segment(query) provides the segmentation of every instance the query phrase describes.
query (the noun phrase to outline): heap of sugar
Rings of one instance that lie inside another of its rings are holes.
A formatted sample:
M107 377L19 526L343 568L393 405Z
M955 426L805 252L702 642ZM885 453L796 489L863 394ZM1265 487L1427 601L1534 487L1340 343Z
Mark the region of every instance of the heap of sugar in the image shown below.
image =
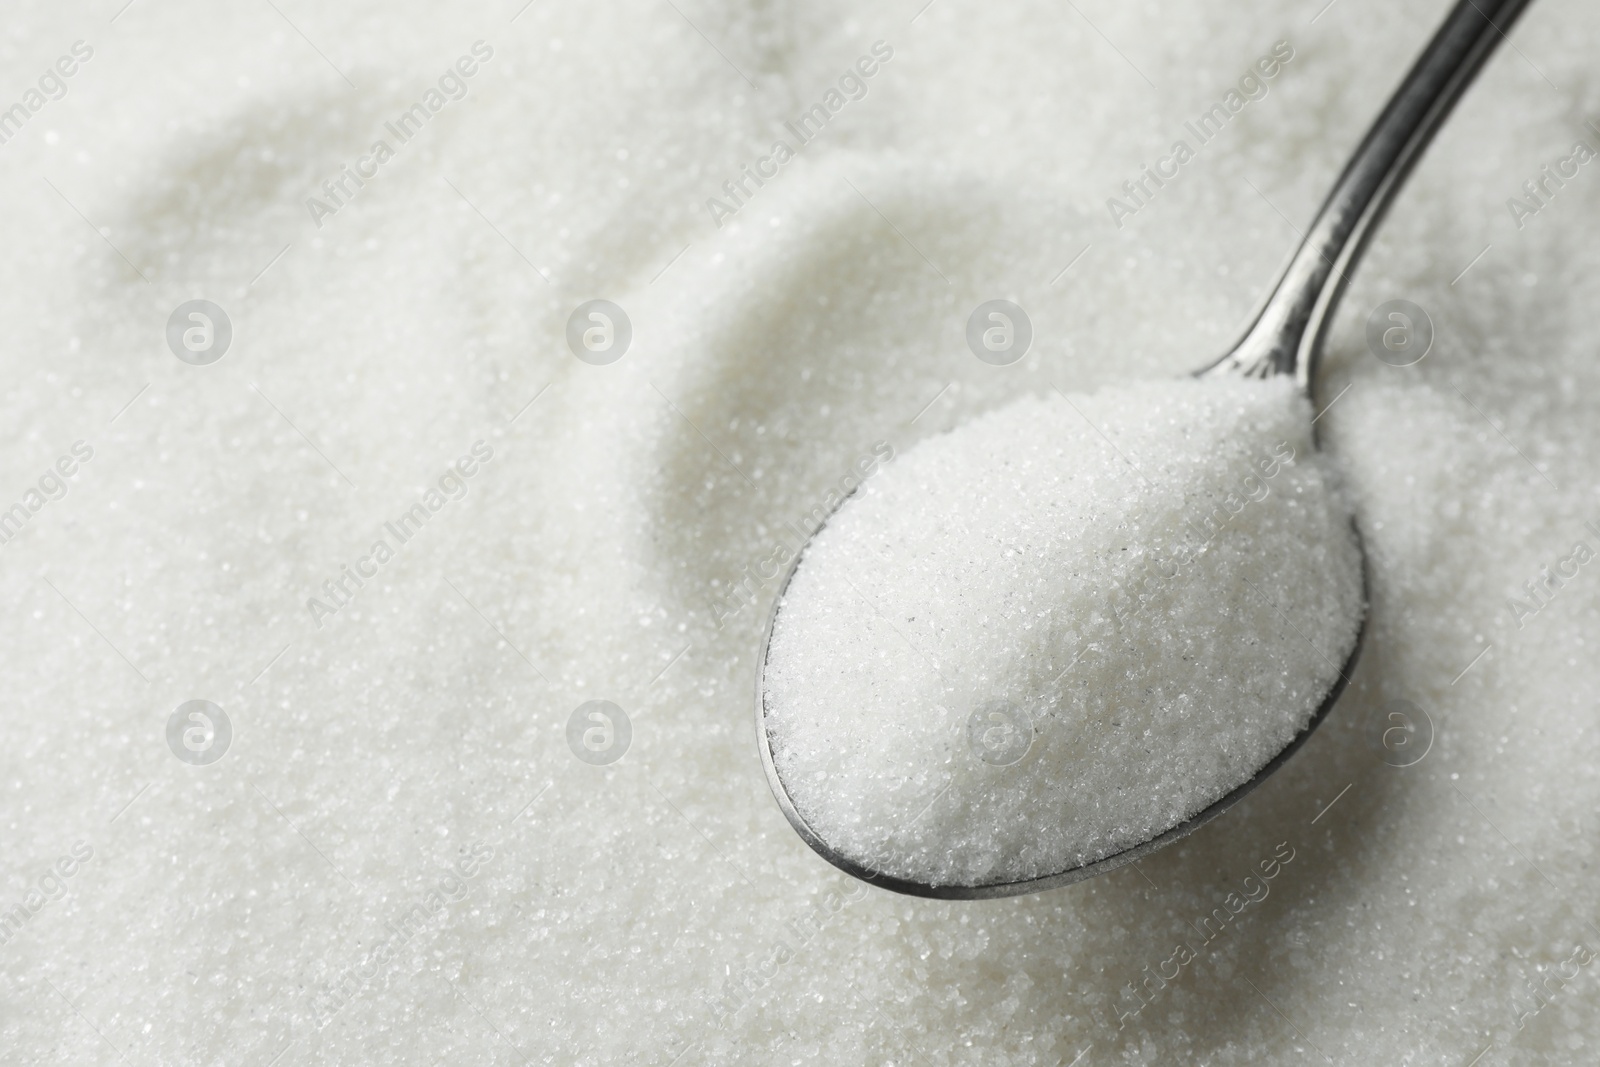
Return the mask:
M1600 118L1600 3L1532 3L1420 163L1376 236L1331 328L1316 428L1355 505L1372 581L1365 647L1349 687L1306 747L1229 815L1144 861L1058 891L982 902L920 900L865 887L815 856L774 805L756 755L752 683L788 540L867 469L872 490L925 439L1030 394L1177 377L1229 343L1349 153L1448 5L1432 0L1148 3L864 4L833 0L547 3L98 3L20 2L6 6L0 108L32 112L0 149L7 254L0 256L0 510L39 508L0 548L0 683L0 1063L327 1065L584 1063L585 1067L820 1063L1008 1067L1369 1063L1590 1067L1600 1058L1600 939L1593 901L1600 801L1600 492L1600 161L1564 165ZM976 360L961 335L977 304L1013 298L1036 327L1026 357L1005 368ZM232 349L210 366L176 359L164 330L177 305L213 300L233 319ZM1394 367L1367 346L1373 311L1400 297L1427 311L1437 336L1421 363ZM602 297L632 318L632 348L603 367L577 358L564 332L576 308ZM169 717L196 697L226 709L232 748L203 767L170 750ZM384 531L481 438L495 455L404 547ZM611 701L632 719L630 748L607 766L579 758L568 728L590 700ZM478 73L405 145L386 130L466 55ZM381 536L399 551L334 616L308 610ZM361 166L379 138L397 154L336 206L322 185ZM1251 101L1203 144L1186 130L1233 91ZM804 147L788 129L833 90L847 101ZM1240 82L1283 38L1296 55L1262 88ZM1197 154L1158 187L1153 175L1181 137ZM774 178L770 176L775 137L801 148ZM865 56L867 95L839 85ZM739 209L713 222L709 197Z
M1359 548L1327 462L1311 448L1308 406L1291 383L1187 380L1109 387L1089 396L1029 396L919 445L844 504L810 544L780 603L765 669L765 702L774 762L800 815L840 854L868 868L923 883L977 885L1038 877L1101 859L1172 827L1241 785L1307 725L1354 647L1364 609Z

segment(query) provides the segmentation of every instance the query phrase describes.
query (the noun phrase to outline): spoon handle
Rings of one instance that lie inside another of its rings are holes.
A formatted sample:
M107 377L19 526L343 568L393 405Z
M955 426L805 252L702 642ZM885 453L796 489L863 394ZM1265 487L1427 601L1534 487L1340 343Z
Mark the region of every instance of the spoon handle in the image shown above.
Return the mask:
M1202 374L1232 374L1259 378L1291 373L1309 395L1327 329L1354 268L1389 205L1434 134L1529 0L1459 0L1374 122L1331 191L1255 322L1229 354Z

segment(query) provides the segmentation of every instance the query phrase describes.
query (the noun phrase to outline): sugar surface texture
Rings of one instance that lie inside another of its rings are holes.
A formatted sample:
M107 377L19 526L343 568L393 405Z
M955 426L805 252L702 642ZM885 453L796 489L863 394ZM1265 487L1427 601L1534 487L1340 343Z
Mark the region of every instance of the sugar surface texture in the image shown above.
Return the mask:
M774 763L798 811L822 840L867 869L934 885L984 885L1025 880L1082 866L1173 828L1247 780L1303 729L1347 663L1364 612L1360 552L1328 465L1310 446L1310 409L1291 382L1181 380L1105 388L1093 395L1026 397L916 446L844 503L808 546L780 604L767 657L764 701Z
M1316 2L1043 3L631 0L243 4L11 0L0 33L0 106L40 96L22 131L0 146L0 504L41 503L0 556L0 1064L492 1065L908 1065L1305 1064L1592 1065L1600 1055L1597 990L1594 872L1600 868L1600 573L1573 550L1600 516L1593 457L1600 453L1600 173L1590 161L1518 228L1505 202L1594 136L1600 10L1583 0L1538 0L1414 172L1347 292L1320 385L1322 445L1344 474L1374 573L1366 645L1347 695L1294 760L1226 816L1161 855L1051 894L962 905L856 888L802 843L774 804L755 754L753 679L788 527L825 508L882 441L897 453L1025 397L1176 378L1231 343L1366 124L1447 5L1434 0ZM1105 206L1283 39L1295 57L1118 230ZM815 138L717 227L704 206L882 40L895 52ZM305 206L483 38L495 55L319 229ZM1010 298L1033 319L1033 348L1009 368L975 360L963 332L975 306ZM1364 338L1374 308L1401 297L1430 312L1433 349L1411 368L1378 362ZM372 576L371 547L480 439L495 455ZM233 348L209 367L176 360L164 333L174 308L197 297L225 307ZM632 348L606 367L580 362L565 341L569 316L598 297L632 318ZM183 763L165 738L175 708L199 697L226 709L234 738L217 763ZM582 762L566 739L574 710L607 699L631 717L631 747L609 766ZM331 618L306 609L347 566L369 575ZM95 51L52 100L38 82L80 38ZM59 489L39 481L80 439L95 451Z

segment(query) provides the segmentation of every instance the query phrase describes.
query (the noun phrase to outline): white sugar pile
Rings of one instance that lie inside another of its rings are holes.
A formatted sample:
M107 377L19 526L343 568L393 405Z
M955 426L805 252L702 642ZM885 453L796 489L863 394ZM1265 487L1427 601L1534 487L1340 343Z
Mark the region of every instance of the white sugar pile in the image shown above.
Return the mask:
M916 446L844 504L808 546L780 604L766 666L766 705L774 762L801 816L836 851L867 868L927 884L983 885L1040 877L1103 858L1173 827L1251 777L1307 724L1353 648L1363 608L1360 554L1326 460L1311 450L1308 407L1291 383L1188 379L1106 388L1090 396L1025 398Z
M863 478L872 491L932 438L1017 402L1043 420L1056 394L1179 377L1231 343L1364 128L1444 11L1443 0L1206 0L1190 3L783 0L363 0L220 4L196 0L11 0L0 30L0 412L0 517L22 513L0 549L0 1065L857 1065L1413 1064L1592 1067L1600 1052L1600 925L1591 890L1600 861L1600 571L1574 545L1598 548L1600 164L1563 165L1600 119L1600 4L1537 0L1419 165L1346 294L1318 395L1336 403L1316 425L1352 499L1373 572L1367 638L1347 694L1294 758L1227 815L1148 859L1058 891L997 901L942 903L865 889L807 849L772 800L754 740L756 659L794 528ZM1374 308L1403 297L1433 316L1434 347L1415 367L1376 360L1364 335ZM975 359L964 330L976 306L1003 297L1032 317L1032 348L1010 367ZM233 347L209 366L177 359L165 332L175 308L201 298L227 311ZM568 319L596 298L626 311L632 347L603 366L568 347ZM205 766L166 732L176 709L199 698L227 712L232 747ZM1298 456L1236 520L1247 533L1312 469ZM1158 478L1188 451L1146 455L1131 424L1117 446ZM404 542L386 529L443 489L448 501ZM1108 448L1085 459L1129 495L1141 484ZM481 440L494 455L453 490L441 480ZM1032 640L1061 617L986 632ZM604 728L595 707L626 713L631 730Z

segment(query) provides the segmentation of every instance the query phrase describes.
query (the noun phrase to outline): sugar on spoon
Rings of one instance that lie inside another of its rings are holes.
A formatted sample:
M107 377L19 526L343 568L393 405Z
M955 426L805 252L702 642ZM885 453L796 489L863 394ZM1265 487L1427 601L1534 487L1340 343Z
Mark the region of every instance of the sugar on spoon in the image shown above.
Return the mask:
M1358 538L1315 455L1309 414L1323 338L1359 258L1413 165L1529 0L1459 0L1361 141L1253 324L1231 351L1183 385L1147 385L1060 404L1029 398L915 447L870 488L849 498L802 550L784 580L760 652L756 689L758 747L774 798L802 839L837 868L882 888L931 898L978 899L1053 889L1125 865L1183 837L1226 810L1281 767L1329 713L1350 676L1365 628L1365 562ZM932 521L902 522L926 497ZM1223 523L1186 519L1197 503ZM1234 713L1251 723L1230 734Z

